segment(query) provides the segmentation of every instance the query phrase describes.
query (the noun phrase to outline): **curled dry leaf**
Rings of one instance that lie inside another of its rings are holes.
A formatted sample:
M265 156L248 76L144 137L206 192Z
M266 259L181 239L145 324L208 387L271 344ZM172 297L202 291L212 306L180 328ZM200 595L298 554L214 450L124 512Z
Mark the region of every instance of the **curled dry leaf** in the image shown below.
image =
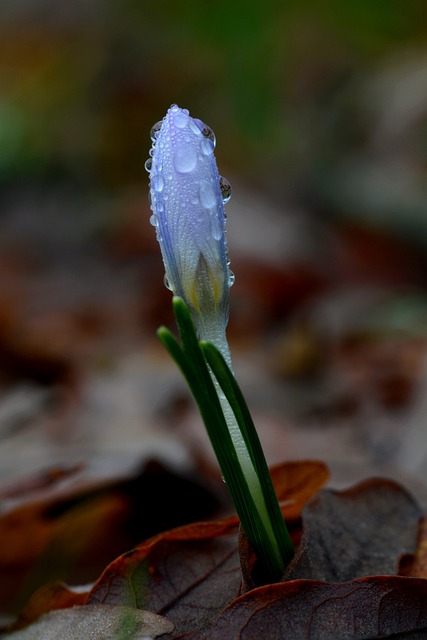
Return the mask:
M303 507L328 481L330 474L327 466L323 463L319 461L312 461L308 460L283 463L275 466L270 469L270 473L275 490L279 500L283 505L282 511L286 521L294 520L299 518Z

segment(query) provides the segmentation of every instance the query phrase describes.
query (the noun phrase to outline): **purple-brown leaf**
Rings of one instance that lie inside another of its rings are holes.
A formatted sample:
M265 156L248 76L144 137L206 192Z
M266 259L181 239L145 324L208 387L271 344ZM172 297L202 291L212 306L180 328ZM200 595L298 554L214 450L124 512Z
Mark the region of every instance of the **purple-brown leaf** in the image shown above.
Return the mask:
M418 524L422 514L414 499L399 485L388 480L372 479L343 492L323 490L306 506L303 512L303 536L296 557L284 576L284 580L306 579L321 580L329 582L345 582L365 576L376 575L393 575L397 573L400 557L404 554L414 553L416 549Z
M195 635L179 636L180 640L258 640L262 638L273 640L374 640L391 637L395 640L419 640L427 638L427 580L392 576L363 578L352 582L333 584L307 580L299 580L260 587L239 598L227 608L208 631Z

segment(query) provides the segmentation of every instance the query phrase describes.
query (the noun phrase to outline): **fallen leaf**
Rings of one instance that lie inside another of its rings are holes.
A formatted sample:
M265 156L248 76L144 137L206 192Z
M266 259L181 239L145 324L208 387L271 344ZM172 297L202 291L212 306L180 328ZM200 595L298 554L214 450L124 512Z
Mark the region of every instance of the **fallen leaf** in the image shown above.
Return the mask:
M283 502L282 509L285 520L293 520L299 518L303 507L327 482L330 474L327 466L320 461L303 461L289 462L274 466L269 470L276 493L280 502Z
M139 545L132 551L119 557L108 566L89 594L80 594L77 603L73 595L57 585L43 588L35 594L21 614L20 621L22 625L35 620L38 616L50 609L60 608L88 602L126 605L147 608L159 613L168 612L168 617L176 623L183 632L193 628L197 630L203 628L231 601L241 593L241 570L237 547L237 533L239 521L236 515L222 521L187 525L159 534ZM312 461L281 464L272 469L272 477L279 499L283 501L282 510L285 516L289 515L299 536L299 516L304 503L327 481L328 471L323 463ZM65 511L63 525L58 524L61 544L59 548L73 550L72 541L82 539L76 532L74 518ZM28 543L28 535L20 546L19 559L26 555ZM41 538L38 543L41 548L46 545L47 532L39 531ZM24 529L21 515L16 524L15 531ZM47 563L58 568L57 558ZM95 515L90 502L88 516ZM47 526L49 521L43 518L42 522ZM90 563L90 558L86 552L84 556ZM54 548L58 553L58 540ZM54 580L58 575L50 575Z
M198 631L206 626L230 602L242 592L241 569L237 546L237 532L239 521L236 516L223 521L190 525L163 533L139 545L132 551L120 557L107 568L89 594L88 603L111 603L142 607L165 615L174 622L180 632ZM288 463L275 467L272 471L272 476L279 498L286 501L283 507L284 514L289 513L293 519L297 519L304 504L328 479L328 471L324 464L313 461Z
M123 606L105 605L101 606L78 606L68 609L54 611L44 615L36 622L25 629L6 634L4 638L8 640L59 640L82 640L87 638L91 640L147 640L147 638L156 638L164 634L169 634L173 631L174 625L164 618L151 612Z
M144 538L171 527L209 515L218 509L218 502L208 490L190 477L186 477L153 460L147 460L141 468L116 469L116 477L96 476L96 470L85 464L71 468L58 468L30 475L0 489L6 499L2 503L3 512L0 517L0 611L17 611L34 591L50 581L61 580L75 584L83 584L94 581L109 562ZM164 506L158 510L156 499ZM177 499L179 495L182 499L182 506Z
M241 574L239 558L237 551L237 518L233 517L225 521L189 525L155 536L110 564L91 591L88 598L88 604L122 604L147 609L165 616L175 624L181 633L198 631L206 626L233 600L240 594Z
M21 612L18 619L13 625L12 630L20 629L27 626L39 618L44 614L57 609L63 609L86 604L87 594L72 590L62 583L58 582L53 582L41 588L32 596L27 604Z
M397 573L400 557L404 554L415 552L418 523L422 514L419 507L411 496L399 485L391 481L373 478L343 492L323 490L308 504L303 513L303 535L300 546L294 560L284 575L284 580L306 579L323 580L330 582L344 582L364 576L375 575L392 575Z
M427 580L412 578L383 576L363 578L351 582L332 584L309 580L299 580L260 587L247 593L236 600L217 618L210 629L195 635L174 636L178 640L253 640L268 637L268 640L372 640L382 638L392 638L396 640L420 640L427 637Z
M64 511L52 509L38 504L24 507L6 514L0 520L0 567L2 578L0 582L0 601L5 610L16 611L36 589L52 580L62 579L76 583L87 582L89 575L96 576L108 560L119 552L124 541L123 532L123 524L128 517L129 507L123 495L113 493L94 496L64 505ZM105 531L109 531L110 536L105 539Z
M303 509L304 536L295 560L284 577L284 582L256 588L244 594L236 538L238 519L234 517L216 522L191 524L157 535L111 563L90 591L82 596L88 607L122 606L135 610L147 610L164 617L174 626L173 636L169 628L159 638L206 640L259 640L268 628L268 640L287 638L294 640L371 640L390 636L407 640L424 637L427 630L427 580L393 575L402 554L415 551L417 526L420 514L417 504L403 488L391 481L371 480L345 491L322 491ZM304 470L295 466L293 472L294 492L305 495L299 475L325 476L325 469L313 463ZM280 486L280 471L276 470L275 481ZM286 495L286 487L279 488L279 494Z

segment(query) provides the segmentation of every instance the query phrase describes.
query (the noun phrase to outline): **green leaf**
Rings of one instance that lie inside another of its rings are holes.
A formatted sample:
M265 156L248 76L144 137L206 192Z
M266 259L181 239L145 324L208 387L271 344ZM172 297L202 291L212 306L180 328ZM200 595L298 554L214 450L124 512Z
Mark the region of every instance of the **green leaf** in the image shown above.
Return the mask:
M239 426L244 441L256 471L267 511L271 519L271 526L282 555L283 565L287 566L294 554L294 548L282 516L260 441L249 410L242 392L233 374L219 351L213 344L206 342L200 343L202 351L211 369L223 391L233 411Z
M273 580L278 578L294 553L291 541L283 520L256 430L241 392L223 357L212 344L199 342L189 310L182 299L174 297L173 306L182 346L167 328L158 329L158 336L184 375L203 419L223 476L232 498L244 530L266 574ZM223 391L234 414L240 432L242 448L246 448L255 471L250 480L242 464L231 435L212 376L212 372Z

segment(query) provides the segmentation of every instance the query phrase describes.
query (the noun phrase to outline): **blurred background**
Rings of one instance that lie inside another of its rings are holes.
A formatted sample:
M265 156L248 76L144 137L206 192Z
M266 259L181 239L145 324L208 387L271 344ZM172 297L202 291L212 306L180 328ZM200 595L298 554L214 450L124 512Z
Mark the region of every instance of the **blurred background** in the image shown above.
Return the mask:
M170 0L74 0L2 0L0 8L0 477L6 507L28 499L28 487L46 488L52 480L81 484L125 476L149 460L182 477L201 470L207 483L219 476L202 426L178 372L154 337L159 324L171 325L170 294L162 285L163 267L149 219L148 176L143 167L150 147L150 129L174 102L211 126L216 133L218 170L232 183L233 195L227 207L229 253L237 280L231 291L230 343L236 372L258 426L269 464L289 459L316 458L329 462L336 487L375 473L402 479L424 501L427 465L427 179L427 5L424 0L306 0L218 0L214 3Z

